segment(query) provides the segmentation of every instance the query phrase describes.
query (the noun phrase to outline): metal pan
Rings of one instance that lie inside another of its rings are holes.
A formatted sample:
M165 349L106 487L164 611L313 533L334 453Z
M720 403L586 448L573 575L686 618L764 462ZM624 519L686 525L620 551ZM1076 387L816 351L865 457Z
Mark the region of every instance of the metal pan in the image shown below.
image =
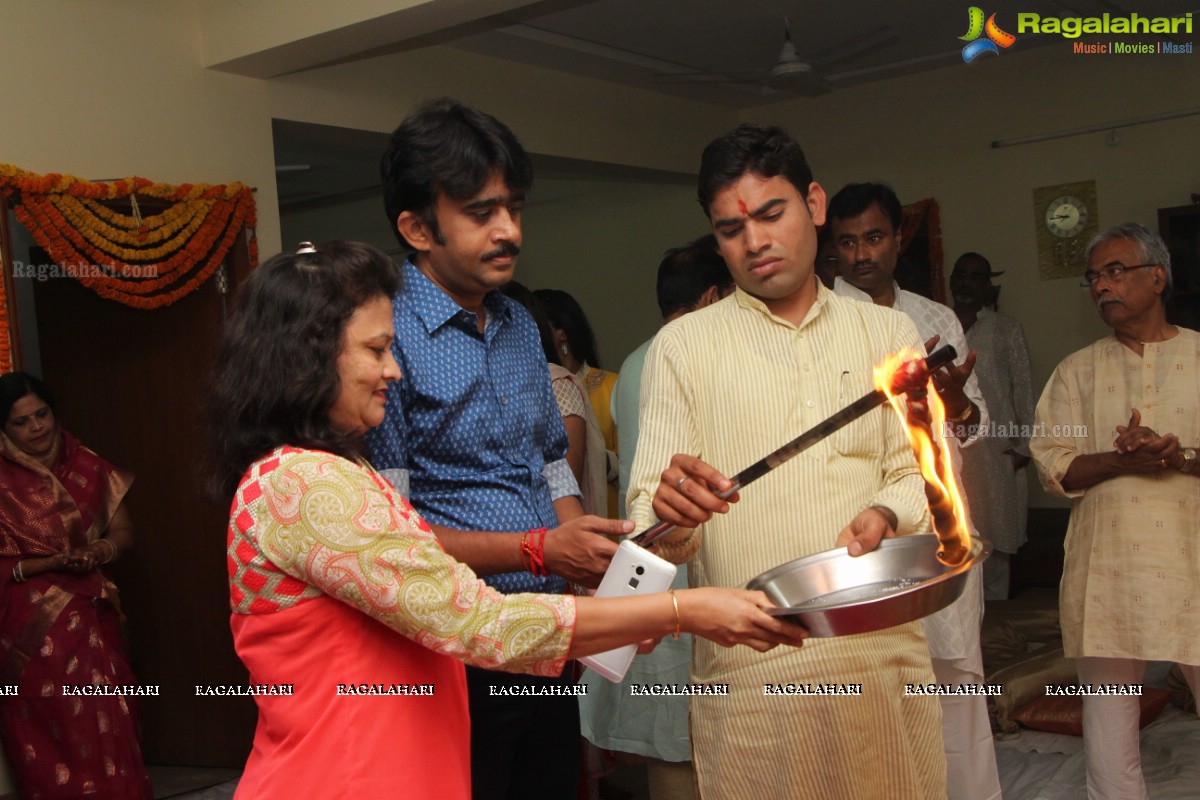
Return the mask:
M990 543L978 538L973 539L970 557L962 564L953 568L943 565L936 556L940 546L936 535L924 534L884 539L876 550L858 557L850 557L844 547L821 552L783 564L756 577L747 584L747 589L764 591L778 607L768 609L768 613L786 618L805 627L813 637L831 637L870 632L909 622L937 612L957 599L963 591L970 568L986 559L991 550Z

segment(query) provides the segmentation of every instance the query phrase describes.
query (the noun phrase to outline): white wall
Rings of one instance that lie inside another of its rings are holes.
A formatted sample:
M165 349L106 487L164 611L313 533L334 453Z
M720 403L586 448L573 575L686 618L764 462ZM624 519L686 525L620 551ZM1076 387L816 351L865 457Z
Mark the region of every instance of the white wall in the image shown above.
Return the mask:
M274 117L388 132L421 100L448 93L503 118L535 153L685 173L694 173L702 146L740 119L784 123L803 141L820 180L833 190L849 180L887 179L904 198L936 197L941 205L947 267L962 250L978 249L1004 270L1002 308L1022 321L1033 348L1035 382L1041 384L1061 357L1106 332L1074 280L1040 281L1036 273L1032 188L1093 177L1098 182L1100 225L1135 219L1154 225L1156 208L1187 203L1189 193L1200 189L1200 117L1123 129L1121 146L1108 148L1103 133L993 151L990 141L1200 105L1199 55L1122 57L1071 55L1068 42L1021 53L1018 46L996 58L734 114L722 109L443 48L430 48L260 81L204 69L197 6L194 2L44 0L38 3L7 3L0 39L6 65L0 76L7 114L0 160L38 172L66 172L93 179L138 175L163 182L244 182L258 188L260 250L265 257L281 248L270 121ZM579 295L592 319L610 367L655 328L652 273L662 250L704 230L690 187L636 182L605 184L583 181L572 186L538 185L530 207L520 278L532 286L559 286ZM363 225L379 225L373 201L365 200Z
M1015 53L898 80L838 91L826 97L744 112L744 119L784 123L804 145L818 180L831 194L849 181L884 180L893 185L903 201L933 196L940 204L947 275L955 257L968 249L980 251L1003 271L1001 309L1022 321L1032 349L1035 381L1040 387L1061 358L1107 332L1075 278L1043 281L1038 276L1035 230L1041 219L1032 206L1033 188L1095 178L1101 228L1132 220L1157 228L1157 208L1189 203L1189 193L1200 190L1200 116L1124 129L1118 147L1107 146L1104 132L995 150L989 145L993 141L1200 106L1200 55L1132 58L1072 55L1066 39L1063 44Z
M1105 144L1106 132L993 150L990 142L1192 108L1200 108L1200 55L1123 57L1072 54L1066 39L1062 43L891 81L837 91L825 97L757 109L741 114L747 120L784 124L804 145L818 181L831 193L850 181L883 180L892 184L903 202L933 196L940 204L947 277L957 255L977 249L1002 271L1001 310L1021 321L1031 347L1035 389L1038 394L1061 358L1108 333L1076 278L1042 281L1038 274L1035 233L1042 217L1033 209L1033 188L1095 178L1100 228L1134 220L1157 229L1157 208L1188 204L1190 193L1200 191L1200 116L1122 129L1118 147ZM1059 504L1036 489L1030 503L1040 506Z
M0 74L0 94L5 100L4 134L0 141L0 161L39 173L67 173L91 180L139 176L165 183L225 183L238 180L256 188L260 232L265 253L278 249L277 220L270 121L265 108L266 83L202 69L194 3L122 0L94 3L81 0L48 0L36 3L5 3L0 43L5 65Z
M281 217L281 235L284 249L295 249L301 241L321 242L337 239L348 239L368 242L399 259L402 255L399 244L386 218L381 189L374 195L336 204L285 211Z
M703 145L737 122L731 111L624 89L600 81L572 78L459 51L439 48L314 71L272 80L272 98L279 117L378 131L391 131L419 101L446 94L493 113L509 125L530 152L546 156L688 174L695 172ZM532 288L561 288L573 293L583 306L596 333L603 365L616 370L626 355L657 329L660 319L655 300L654 275L663 251L705 232L705 221L695 201L692 185L636 180L609 181L596 178L548 179L536 177L524 217L525 240L516 278ZM334 215L345 218L361 208L368 220L355 219L344 230L377 232L378 203L365 199ZM394 246L389 230L386 247Z
M264 257L280 250L280 241L271 134L272 117L389 133L416 104L431 97L450 95L494 113L515 129L531 152L666 170L691 171L702 144L734 120L730 111L444 48L425 49L265 80L241 77L204 68L196 2L46 0L38 3L7 3L0 32L0 52L6 54L0 84L8 115L0 145L0 161L34 171L71 173L90 180L136 175L167 183L241 181L257 188L260 245Z
M299 215L285 240L281 235L275 183L271 123L273 117L389 133L418 102L441 95L451 95L498 115L517 132L529 150L545 155L690 173L704 144L735 121L731 111L444 48L433 48L263 80L204 69L197 5L192 2L46 0L39 3L7 3L0 44L7 61L0 82L9 115L0 144L0 160L38 173L68 173L92 180L136 175L167 183L240 181L257 188L259 250L264 259L300 238L359 237L392 246L377 200L363 199L340 212L318 211ZM534 286L559 286L577 294L592 316L606 361L614 367L657 326L652 273L663 250L700 231L703 222L686 188L631 182L610 185L583 180L556 190L540 182L530 205L528 240L520 276ZM633 287L628 300L621 287L629 281Z
M525 215L525 242L516 277L531 288L554 288L568 291L581 303L595 333L602 367L617 372L626 355L655 333L661 322L655 288L658 265L666 249L681 245L708 232L707 221L695 199L694 186L643 182L556 179L536 182Z

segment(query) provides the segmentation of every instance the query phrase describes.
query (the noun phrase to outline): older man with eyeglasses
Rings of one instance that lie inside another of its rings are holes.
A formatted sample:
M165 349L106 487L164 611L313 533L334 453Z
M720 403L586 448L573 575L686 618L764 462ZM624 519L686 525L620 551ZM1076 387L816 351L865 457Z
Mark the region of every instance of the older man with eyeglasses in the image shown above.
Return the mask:
M1062 631L1066 656L1077 659L1081 685L1141 685L1147 661L1177 661L1194 694L1200 694L1200 517L1200 474L1195 447L1200 443L1200 333L1168 323L1164 307L1172 286L1169 252L1161 238L1139 224L1125 224L1099 233L1088 246L1083 285L1113 334L1067 357L1057 367L1036 406L1036 432L1029 445L1046 490L1072 500L1060 597ZM1083 722L1088 797L1134 800L1147 797L1139 755L1139 699L1126 695L1084 697Z

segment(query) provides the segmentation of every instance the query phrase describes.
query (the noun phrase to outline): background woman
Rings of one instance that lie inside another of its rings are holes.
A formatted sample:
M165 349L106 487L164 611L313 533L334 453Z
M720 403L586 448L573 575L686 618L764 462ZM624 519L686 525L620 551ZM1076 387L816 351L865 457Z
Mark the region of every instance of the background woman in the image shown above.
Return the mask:
M609 458L603 434L586 390L578 378L562 364L555 343L553 329L534 294L518 281L510 281L500 291L523 305L535 320L542 339L543 349L548 362L552 387L569 440L567 460L581 491L584 513L603 517L608 515L608 486Z
M611 399L619 374L600 369L593 331L582 308L572 295L562 290L540 289L534 292L553 329L557 351L561 358L560 363L577 377L586 389L603 436L606 448L611 454L608 481L608 517L620 517L624 499L618 502L616 486L618 474L616 465L617 437L611 409Z
M99 695L63 696L63 686L132 686L135 682L120 633L116 586L99 570L133 546L132 525L122 502L133 477L100 458L58 425L53 396L40 380L23 372L0 376L0 417L5 423L0 444L0 684L19 686L19 695L0 698L0 734L20 796L32 798L120 797L137 799L154 797L138 743L132 697Z
M463 663L547 675L560 674L567 659L685 629L728 645L739 642L766 650L778 643L799 644L804 633L764 614L765 595L739 590L708 590L612 599L497 593L443 551L427 524L362 458L358 437L383 420L387 386L401 377L392 353L391 295L397 290L398 272L385 255L368 245L336 241L295 255L282 253L261 266L248 280L224 336L213 396L214 491L232 496L228 548L234 644L254 684L294 685L293 696L258 695L259 723L252 752L237 793L242 797L412 796L464 800L470 796L469 736ZM405 696L362 696L385 691Z

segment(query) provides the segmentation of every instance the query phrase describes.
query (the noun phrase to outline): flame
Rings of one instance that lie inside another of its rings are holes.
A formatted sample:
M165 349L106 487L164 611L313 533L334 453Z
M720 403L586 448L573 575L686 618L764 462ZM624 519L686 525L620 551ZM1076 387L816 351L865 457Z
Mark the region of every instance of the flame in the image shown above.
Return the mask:
M955 478L945 435L934 437L932 431L945 431L945 410L925 367L923 354L908 348L890 356L874 370L875 387L885 394L900 420L914 449L925 484L926 495L935 529L941 544L938 559L950 566L958 566L970 556L971 538L961 491Z

